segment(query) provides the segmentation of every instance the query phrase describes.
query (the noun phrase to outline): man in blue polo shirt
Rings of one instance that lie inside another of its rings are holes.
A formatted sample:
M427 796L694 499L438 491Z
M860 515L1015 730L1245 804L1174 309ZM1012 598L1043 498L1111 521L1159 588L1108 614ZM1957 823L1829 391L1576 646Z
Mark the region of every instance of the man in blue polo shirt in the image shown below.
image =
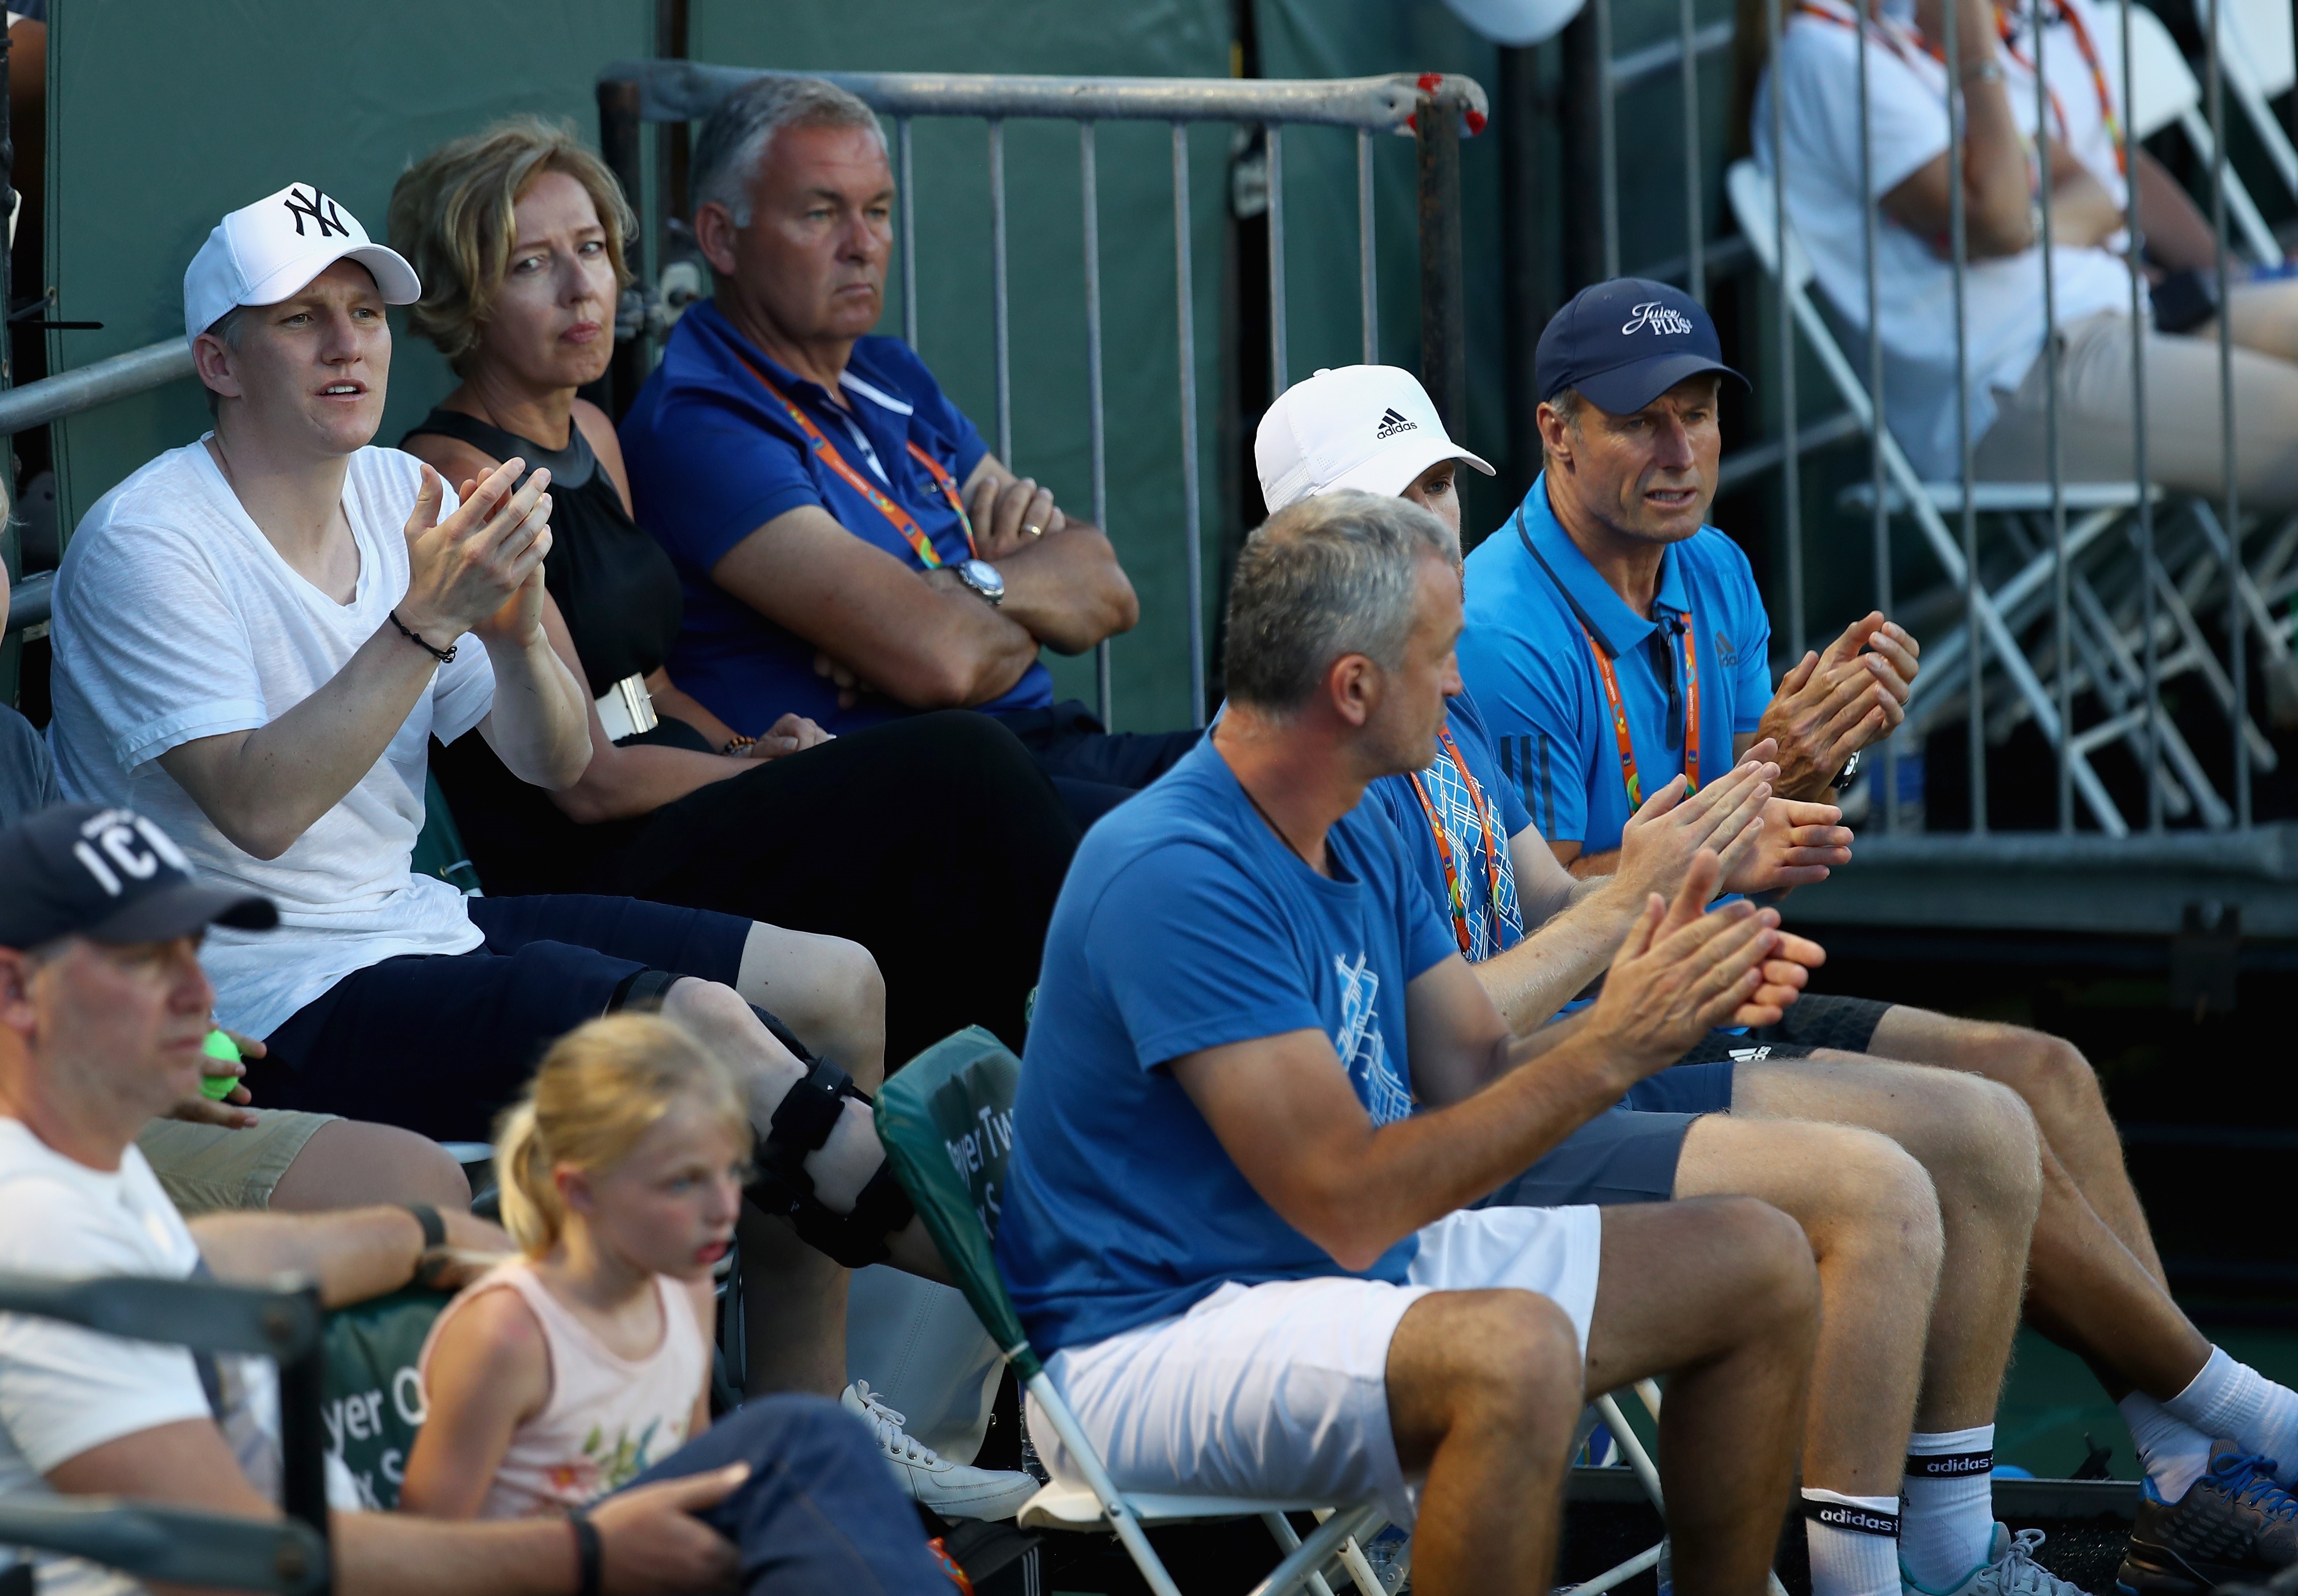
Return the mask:
M1121 1487L1345 1502L1378 1499L1394 1521L1418 1524L1412 1578L1423 1596L1550 1589L1565 1451L1579 1403L1646 1370L1671 1370L1669 1511L1677 1578L1688 1590L1755 1596L1764 1584L1789 1490L1814 1286L1804 1238L1762 1204L1732 1197L1631 1210L1462 1209L1718 1020L1756 999L1777 935L1771 913L1742 902L1704 914L1715 861L1670 910L1651 900L1581 1035L1519 1071L1509 1035L1361 796L1368 781L1426 762L1456 677L1459 591L1442 524L1398 499L1343 492L1292 507L1253 534L1240 557L1229 601L1227 713L1211 738L1086 837L1057 906L1018 1103L996 1253L1033 1345ZM1048 1425L1032 1423L1049 1469L1075 1477Z
M1705 517L1716 487L1720 386L1744 381L1723 365L1713 325L1697 302L1666 285L1625 278L1587 289L1551 320L1535 358L1547 468L1517 513L1468 558L1461 666L1550 850L1575 875L1596 878L1620 867L1622 832L1634 805L1677 778L1723 770L1762 738L1779 748L1778 798L1820 797L1858 752L1896 727L1918 665L1914 640L1873 614L1769 687L1765 614L1746 559ZM1721 1060L1666 1072L1643 1084L1649 1106L1693 1113L1729 1110L1869 1125L1915 1147L1908 1110L1922 1097L1891 1059L1989 1078L2024 1098L2043 1135L2045 1178L2026 1285L2029 1314L2112 1380L2162 1509L2141 1527L2157 1550L2221 1516L2227 1493L2210 1491L2213 1443L2258 1413L2285 1414L2298 1427L2298 1397L2213 1348L2171 1301L2095 1075L2078 1050L2056 1038L1856 998L1805 994L1776 1025L1708 1045ZM1913 1438L1907 1491L1918 1499L1917 1456L1979 1451L1972 1429ZM1935 1586L1949 1559L1940 1556L1922 1582Z
M755 732L793 711L839 732L921 709L969 707L1001 716L1088 820L1152 779L1195 741L1197 733L1107 735L1080 703L1054 703L1039 648L1076 655L1136 624L1138 603L1106 537L1062 512L1046 489L1011 474L912 351L895 338L867 335L879 320L891 242L892 178L876 116L856 96L819 79L766 78L732 92L704 122L693 154L696 237L715 274L715 297L684 314L620 429L639 518L668 549L682 576L686 611L671 663L682 685L734 728Z

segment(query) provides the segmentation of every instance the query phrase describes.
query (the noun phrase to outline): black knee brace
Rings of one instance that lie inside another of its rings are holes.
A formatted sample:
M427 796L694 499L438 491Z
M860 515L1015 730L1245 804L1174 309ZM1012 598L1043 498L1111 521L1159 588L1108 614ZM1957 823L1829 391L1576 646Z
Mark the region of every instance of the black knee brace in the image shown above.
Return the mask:
M744 1195L764 1211L789 1218L802 1240L851 1269L882 1261L890 1254L886 1238L906 1225L914 1211L889 1164L882 1162L861 1191L850 1213L840 1216L822 1204L803 1166L806 1156L826 1143L843 1112L844 1098L872 1102L840 1069L825 1062L813 1060L807 1075L793 1085L775 1111L758 1151L756 1176Z

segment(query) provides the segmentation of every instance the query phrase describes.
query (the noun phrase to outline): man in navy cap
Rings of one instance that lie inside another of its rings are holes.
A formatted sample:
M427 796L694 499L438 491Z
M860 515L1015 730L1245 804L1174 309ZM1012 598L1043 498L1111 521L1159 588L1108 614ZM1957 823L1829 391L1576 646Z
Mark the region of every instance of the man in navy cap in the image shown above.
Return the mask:
M1519 509L1467 558L1460 669L1537 828L1559 862L1583 878L1613 872L1629 816L1676 780L1718 781L1759 740L1777 743L1774 801L1818 799L1848 779L1855 757L1897 726L1918 666L1915 640L1880 614L1867 614L1772 683L1766 612L1746 557L1706 518L1717 486L1722 391L1747 381L1724 363L1714 326L1697 301L1657 281L1622 278L1584 289L1547 327L1535 358L1545 469ZM2229 1515L2255 1531L2240 1569L2213 1562L2215 1579L2266 1575L2298 1557L2298 1545L2268 1522L2285 1498L2264 1476L2273 1459L2298 1457L2298 1396L2213 1348L2172 1302L2095 1075L2079 1051L2058 1038L1854 997L1805 993L1778 1024L1740 1036L1715 1034L1684 1063L1640 1083L1632 1107L1689 1114L1719 1112L1867 1126L1914 1148L1929 1134L1898 1061L1968 1071L2008 1086L2033 1112L2044 1141L2042 1193L2026 1278L2028 1315L2111 1379L2158 1493L2140 1551L2162 1564ZM1993 1523L1985 1491L1994 1380L1948 1380L1933 1359L1909 1439L1901 1570L1911 1588L1936 1592L2019 1582L2032 1567ZM1952 1213L1934 1322L1998 1317L1988 1304L2005 1289L1957 1258L1957 1225ZM1868 1596L1891 1581L1890 1567L1848 1537L1827 1596ZM1824 1366L1812 1406L1831 1410Z

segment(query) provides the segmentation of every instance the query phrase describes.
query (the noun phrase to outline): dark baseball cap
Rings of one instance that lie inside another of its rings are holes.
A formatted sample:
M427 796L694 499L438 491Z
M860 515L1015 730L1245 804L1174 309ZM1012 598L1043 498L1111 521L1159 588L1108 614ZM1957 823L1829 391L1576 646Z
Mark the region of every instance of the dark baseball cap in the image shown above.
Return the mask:
M277 922L272 900L244 889L205 884L197 880L182 851L151 821L126 808L79 804L44 810L0 832L0 947L24 949L68 935L115 945L166 940L219 923L242 930L269 930Z
M1744 376L1724 363L1715 325L1699 302L1682 291L1656 280L1625 277L1594 285L1578 294L1550 320L1537 345L1534 373L1542 401L1573 388L1598 408L1614 415L1633 415L1685 378L1712 370L1749 387Z

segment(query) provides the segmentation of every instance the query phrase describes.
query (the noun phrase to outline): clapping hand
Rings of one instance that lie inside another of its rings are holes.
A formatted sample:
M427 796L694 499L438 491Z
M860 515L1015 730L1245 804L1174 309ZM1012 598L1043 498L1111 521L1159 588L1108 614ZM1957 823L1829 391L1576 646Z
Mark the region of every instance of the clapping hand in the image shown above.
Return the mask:
M1873 612L1854 623L1822 653L1807 653L1784 677L1759 724L1758 732L1777 743L1781 773L1776 788L1782 795L1814 801L1824 797L1834 776L1856 752L1888 736L1903 720L1919 666L1920 644L1902 628Z
M1614 889L1639 905L1649 893L1672 898L1679 890L1695 857L1704 849L1718 855L1726 872L1743 869L1757 855L1763 816L1779 772L1768 741L1751 748L1746 760L1686 798L1686 778L1679 775L1647 799L1623 828Z
M1721 863L1714 853L1703 850L1691 863L1673 903L1651 893L1609 969L1601 993L1589 1013L1586 1033L1621 1071L1622 1088L1671 1064L1709 1030L1726 1023L1765 1023L1777 1019L1781 1005L1757 1001L1768 991L1776 996L1788 981L1773 980L1772 965L1800 963L1784 955L1777 913L1741 899L1713 909L1705 908L1722 881Z
M544 560L550 550L549 470L538 469L513 492L525 463L514 458L480 478L462 484L458 509L441 519L445 484L429 465L423 466L417 500L405 527L410 570L408 590L395 610L401 623L433 649L445 649L466 632L523 645L541 636Z
M1763 805L1762 823L1750 848L1742 857L1728 863L1723 885L1725 891L1742 893L1780 892L1827 879L1832 868L1849 863L1854 833L1840 824L1841 810L1831 804L1806 803L1773 796Z

